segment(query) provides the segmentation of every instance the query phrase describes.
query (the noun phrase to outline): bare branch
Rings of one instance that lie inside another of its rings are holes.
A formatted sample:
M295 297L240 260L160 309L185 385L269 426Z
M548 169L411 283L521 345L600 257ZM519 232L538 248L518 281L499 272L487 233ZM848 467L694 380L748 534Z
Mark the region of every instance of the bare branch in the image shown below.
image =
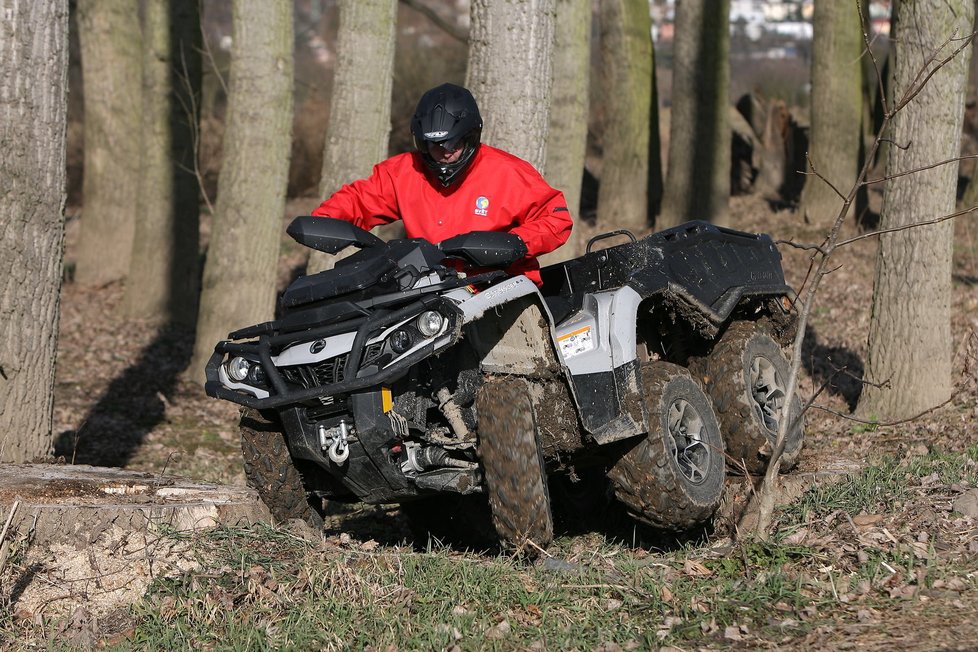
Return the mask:
M885 89L885 83L883 79L878 60L873 52L869 35L868 28L863 11L863 7L862 3L857 1L856 3L862 31L865 48L863 54L868 54L872 62L874 68L879 89L878 90L884 113L885 114L887 110L887 103Z
M900 425L912 422L932 413L949 404L961 393L956 391L948 399L913 416L898 420L886 422L882 422L869 419L869 420L842 413L825 406L816 404L810 407L827 413L832 414L845 420L867 425L871 425L877 427L888 427Z
M453 24L446 21L428 6L419 0L400 0L401 3L424 16L429 20L437 27L454 39L464 44L468 43L468 34L460 30Z
M811 250L824 255L826 252L820 245L798 243L788 240L778 240L774 242L777 245L784 245L801 250Z
M206 34L202 34L202 42L203 46L202 51L206 56L211 65L211 67L221 86L226 96L229 94L228 86L218 67L209 44Z
M973 31L969 36L958 38L953 36L946 40L937 48L920 69L901 100L894 108L894 112L899 111L917 96L935 74L971 45L977 33ZM950 43L957 40L962 42L949 55L939 62L920 80L921 75L936 58L938 54Z
M811 172L803 172L807 176L814 176L823 181L827 185L842 199L848 203L847 197L840 192L830 181L818 172L810 156L810 152L806 152L806 159L811 170Z
M185 87L185 93L173 93L179 100L191 129L191 144L193 155L193 167L189 168L181 163L177 166L184 171L192 173L196 177L200 194L204 201L210 214L214 214L214 207L206 190L202 172L200 168L200 151L201 129L200 125L201 113L196 101L196 95L192 85L182 42L180 48L181 73L179 76Z
M897 232L937 224L978 211L978 204L968 208L938 217L931 220L910 223L900 226L883 229L863 234L838 242L835 246L835 248L843 247L863 239L869 238L885 234Z
M862 181L859 186L868 186L909 175L943 166L952 163L958 163L962 161L978 158L978 153L971 155L965 155L951 158L932 164L901 172L889 174L876 179Z

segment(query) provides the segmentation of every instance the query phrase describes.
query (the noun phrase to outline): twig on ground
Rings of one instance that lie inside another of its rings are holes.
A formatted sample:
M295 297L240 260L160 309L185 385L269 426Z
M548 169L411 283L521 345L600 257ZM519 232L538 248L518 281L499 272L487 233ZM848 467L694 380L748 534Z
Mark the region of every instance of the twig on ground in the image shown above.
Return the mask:
M9 547L9 543L6 538L9 527L21 501L15 500L12 505L3 529L0 533L0 573L2 573L8 555Z

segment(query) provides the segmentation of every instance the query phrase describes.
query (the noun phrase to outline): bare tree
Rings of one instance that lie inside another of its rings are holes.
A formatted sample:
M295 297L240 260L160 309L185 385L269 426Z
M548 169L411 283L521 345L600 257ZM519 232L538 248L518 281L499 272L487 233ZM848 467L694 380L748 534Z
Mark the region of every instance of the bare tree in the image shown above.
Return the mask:
M373 165L386 157L391 126L390 113L395 42L397 0L341 0L339 4L339 22L336 70L334 80L329 122L327 129L319 196L327 197L346 183L368 176ZM309 273L331 268L337 257L313 251L308 266ZM404 233L399 223L393 227L384 227L389 231Z
M674 52L672 105L667 173L661 212L656 221L656 229L673 226L692 219L700 219L723 225L727 224L730 190L730 163L731 137L729 115L729 18L730 0L684 0L676 6L676 34Z
M919 230L949 223L953 218L973 211L974 207L958 212L945 212L929 218L906 221L886 227L876 233L864 234L840 241L842 227L859 190L875 183L901 181L933 188L933 180L920 174L948 167L956 168L959 161L957 156L923 162L913 167L919 160L888 159L896 165L908 165L912 167L888 167L885 179L867 179L878 150L884 142L886 134L902 134L905 138L908 125L901 117L924 97L924 107L935 110L938 118L955 110L944 106L935 109L929 86L948 66L957 61L946 76L943 98L952 97L955 85L962 83L960 69L967 68L967 59L975 33L956 41L947 40L936 46L935 32L922 28L931 22L920 20L925 16L943 27L943 35L955 27L954 20L972 20L974 9L961 0L953 7L930 5L906 13L902 41L911 45L896 60L907 59L900 65L909 67L894 95L895 101L886 103L879 131L856 178L847 192L837 189L842 203L835 219L824 240L819 245L797 245L812 251L811 268L806 283L796 304L798 316L792 363L783 405L790 406L797 391L803 344L808 319L813 309L820 284L831 271L830 262L836 250L863 238L896 235L914 236ZM787 433L796 425L787 415L787 406L780 420L774 449L760 489L753 497L740 524L741 528L766 539L771 527L778 476ZM919 298L905 291L913 285L904 285L904 295L888 297L894 304ZM898 140L890 144L890 150L911 150L914 141ZM908 201L919 199L924 193L912 192L904 196ZM878 84L883 84L878 62L874 61ZM821 390L805 405L806 410L813 404ZM896 128L897 121L906 123L900 130ZM921 411L908 418L916 418L926 411ZM881 242L879 257L885 256ZM874 307L879 296L877 291L874 295ZM899 7L905 7L910 3L900 2Z
M863 415L890 418L903 418L945 401L951 394L952 344L950 328L953 222L948 222L880 235L866 374L869 383L862 393L858 410ZM888 153L881 224L883 230L912 224L925 216L936 216L954 211L958 165L947 165L920 171L911 176L895 176L900 172L959 155L970 48L936 72L912 102L894 118L891 132L893 144ZM922 62L929 59L939 41L968 34L973 30L974 2L929 0L901 3L896 18L894 92L898 98L917 83Z
M190 377L203 381L205 364L217 342L233 328L272 318L274 310L276 270L285 198L290 147L293 100L293 29L291 0L233 0L233 39L224 159L219 178L218 195L210 243L204 270L200 313Z
M483 141L523 158L544 173L552 82L552 64L556 0L514 0L507 2L472 0L469 62L466 84L478 101L485 123Z
M598 223L604 228L645 229L648 223L648 176L653 67L650 12L647 0L601 0L601 63L603 91L602 95L605 111L602 161L598 199Z
M128 273L134 230L134 217L137 195L140 156L141 68L141 34L137 0L79 0L77 13L84 85L84 146L83 217L77 252L75 280L82 284L99 286L122 279Z
M801 195L801 210L807 222L825 227L829 227L837 212L841 199L833 187L843 187L858 175L863 111L862 60L860 56L863 46L859 5L854 2L824 2L815 4L813 49L811 68L811 120L809 162L831 185L809 176Z
M553 92L548 133L546 168L549 183L563 192L575 221L580 219L580 199L586 149L589 104L591 5L590 0L557 0L556 9ZM580 239L573 236L570 241L555 251L540 258L542 265L572 258L580 253Z
M195 163L199 125L201 88L201 36L199 6L196 0L157 0L146 4L144 15L142 158L137 206L134 212L135 235L123 309L127 315L161 323L194 324L198 294L199 187Z
M0 0L0 137L3 153L0 159L0 359L0 461L24 462L51 452L55 366L64 233L68 2L64 0L33 1Z

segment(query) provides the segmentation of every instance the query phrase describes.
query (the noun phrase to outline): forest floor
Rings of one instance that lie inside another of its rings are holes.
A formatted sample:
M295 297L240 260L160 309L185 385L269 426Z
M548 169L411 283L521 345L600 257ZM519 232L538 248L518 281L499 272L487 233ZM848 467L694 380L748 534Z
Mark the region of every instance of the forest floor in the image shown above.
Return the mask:
M978 642L978 510L965 509L969 495L978 499L978 222L966 217L956 223L953 289L954 396L947 405L905 424L873 427L844 418L856 405L866 353L875 263L875 238L864 239L836 253L834 272L823 281L806 340L802 394L809 395L837 369L844 368L807 416L805 447L795 476L847 462L862 468L836 493L820 489L810 492L779 515L776 549L735 548L719 532L705 542L661 552L656 547L601 540L601 545L619 546L602 558L616 570L658 568L654 617L628 609L650 597L618 596L601 603L625 616L593 638L565 639L584 649L643 649L649 645L669 645L684 649L714 648L889 649L975 649ZM219 483L244 484L238 440L236 406L209 398L184 374L193 348L192 333L173 330L160 333L141 321L120 319L121 285L89 290L67 281L63 289L55 407L56 454L68 463L114 466ZM413 553L402 545L409 532L395 510L354 509L331 520L317 550L378 550L396 566ZM776 211L758 197L734 197L731 225L741 230L769 232L776 240L817 244L824 234L789 211ZM545 649L563 649L558 634L540 634L522 619L502 607L476 639L456 627L441 648L477 649L490 640L494 649L528 649L541 639ZM35 614L0 624L0 648L6 632L11 647L50 646L57 630ZM147 619L135 608L120 626L117 618L93 641L134 648L132 635ZM555 545L558 557L582 565L597 534L568 532ZM788 282L799 289L809 272L809 253L786 245L781 247ZM767 591L777 565L797 583L791 600L774 595L766 606L751 602ZM281 286L303 258L297 247L283 240ZM397 643L386 634L334 644L313 638L324 648ZM306 213L315 200L291 201L286 216ZM725 593L720 580L742 591L744 583L755 598ZM77 222L69 224L67 259L70 263ZM517 568L514 572L526 583L533 570ZM455 552L475 565L479 555ZM696 590L683 598L680 585ZM468 618L465 608L451 617ZM526 639L513 632L523 625ZM505 621L505 635L495 636Z

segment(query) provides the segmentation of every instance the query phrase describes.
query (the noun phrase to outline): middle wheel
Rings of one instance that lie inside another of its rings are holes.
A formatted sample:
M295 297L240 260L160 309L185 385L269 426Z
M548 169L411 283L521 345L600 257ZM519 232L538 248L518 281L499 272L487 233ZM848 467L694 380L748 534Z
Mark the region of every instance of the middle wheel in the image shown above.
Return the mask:
M533 556L550 544L553 537L553 524L547 480L528 383L523 378L492 378L483 383L476 397L476 409L478 420L478 453L482 462L493 523L503 549Z
M635 518L658 528L676 531L686 530L708 521L718 508L723 494L725 479L724 447L712 402L686 369L673 364L657 361L644 364L641 371L650 431L636 442L610 469L609 474L616 496Z

